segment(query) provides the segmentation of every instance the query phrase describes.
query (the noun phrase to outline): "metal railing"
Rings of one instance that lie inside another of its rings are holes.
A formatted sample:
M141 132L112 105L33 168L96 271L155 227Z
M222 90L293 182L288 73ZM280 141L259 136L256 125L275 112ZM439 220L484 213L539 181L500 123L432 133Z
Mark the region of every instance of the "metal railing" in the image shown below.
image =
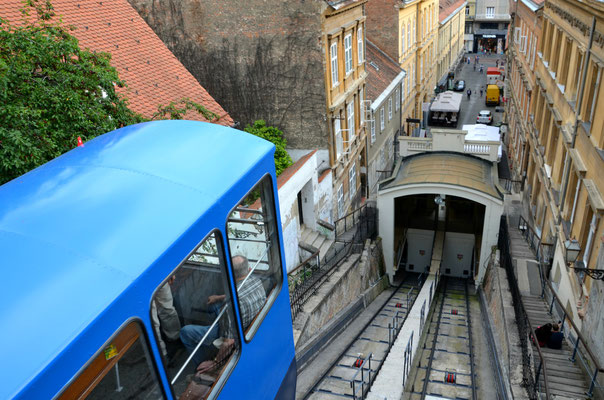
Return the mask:
M507 218L505 215L501 217L498 246L500 251L500 258L501 266L505 269L509 284L510 290L512 296L519 336L522 349L523 377L523 384L528 392L529 398L534 399L541 398L540 393L545 393L545 398L549 400L551 398L549 392L547 370L545 360L540 347L538 341L534 341L537 352L538 360L534 360L534 355L531 344L534 334L534 330L530 322L522 301L512 262L510 247L510 241L507 222ZM535 368L535 361L538 361L538 366Z
M520 215L518 225L518 229L529 245L532 250L535 251L537 260L541 263L550 264L553 257L553 245L551 244L541 242L541 237L537 234L530 224Z
M298 266L288 274L288 281L292 274L297 275L291 279L295 284L290 287L290 299L292 318L295 319L305 303L320 287L327 279L343 259L352 254L362 253L366 238L375 239L377 231L377 212L375 208L364 205L363 206L335 222L336 232L335 243L328 251L322 261L318 258L309 257L308 262ZM304 279L297 279L302 275ZM338 232L338 226L342 227ZM351 219L347 223L346 219Z
M499 178L499 183L502 188L507 192L505 193L518 193L522 191L523 189L523 181L521 180L516 180L504 178Z
M549 314L553 317L561 322L561 332L564 332L565 325L571 325L567 327L568 334L564 334L569 341L573 350L570 359L574 364L579 359L584 371L589 377L589 388L586 394L590 398L594 395L594 391L597 390L600 398L604 398L604 388L597 380L599 374L604 373L604 369L600 366L597 359L572 319L567 317L566 309L554 289L549 280L543 280L542 296L549 305Z

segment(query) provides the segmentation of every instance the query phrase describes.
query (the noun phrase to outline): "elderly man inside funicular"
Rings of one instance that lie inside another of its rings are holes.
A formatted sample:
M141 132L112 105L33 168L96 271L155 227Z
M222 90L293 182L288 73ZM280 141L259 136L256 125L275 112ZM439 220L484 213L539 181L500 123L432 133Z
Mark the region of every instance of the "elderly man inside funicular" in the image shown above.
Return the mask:
M249 326L266 301L266 293L260 279L253 275L247 278L249 271L248 259L241 255L232 256L232 264L237 285L239 307L244 330ZM196 370L200 373L210 371L223 364L232 353L235 341L234 329L237 329L232 324L231 319L227 317L220 320L220 330L224 339L219 341L219 329L218 324L213 328L204 342L193 356L193 360L198 366ZM189 353L193 353L199 342L208 331L211 326L187 325L180 330L180 337L183 344ZM208 297L208 305L224 303L226 296L222 295L212 295Z

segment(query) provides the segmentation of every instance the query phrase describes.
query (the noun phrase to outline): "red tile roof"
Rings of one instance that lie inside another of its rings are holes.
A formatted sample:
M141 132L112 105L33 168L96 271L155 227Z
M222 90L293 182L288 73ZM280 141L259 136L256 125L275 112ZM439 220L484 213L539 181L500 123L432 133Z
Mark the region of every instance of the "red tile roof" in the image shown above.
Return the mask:
M79 40L80 46L96 51L109 52L112 56L111 65L117 69L120 77L129 87L118 90L127 97L131 109L149 118L156 112L159 105L166 105L173 101L177 101L184 97L201 104L221 118L216 123L228 126L233 124L232 118L208 93L179 61L126 0L52 0L55 11L66 25L74 25L77 29L71 33ZM0 15L14 24L19 24L21 20L20 10L22 6L22 0L0 0ZM205 120L202 116L194 112L189 112L185 119Z
M439 0L439 22L443 21L463 4L467 0Z
M398 64L370 41L366 40L366 61L365 70L367 71L366 84L366 98L372 100L376 100L380 95L401 72L403 71Z

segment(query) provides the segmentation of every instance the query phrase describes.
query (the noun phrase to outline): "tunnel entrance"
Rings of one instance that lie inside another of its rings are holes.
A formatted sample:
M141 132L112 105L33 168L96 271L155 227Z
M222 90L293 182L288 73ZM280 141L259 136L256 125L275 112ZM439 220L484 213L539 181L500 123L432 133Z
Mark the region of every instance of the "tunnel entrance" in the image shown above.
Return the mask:
M438 231L443 231L442 239L441 274L463 278L472 277L478 273L477 261L481 247L485 214L485 206L481 204L465 198L448 195L421 194L409 196L403 196L395 199L394 213L394 241L398 256L395 269L421 273L429 270L433 256L433 250Z

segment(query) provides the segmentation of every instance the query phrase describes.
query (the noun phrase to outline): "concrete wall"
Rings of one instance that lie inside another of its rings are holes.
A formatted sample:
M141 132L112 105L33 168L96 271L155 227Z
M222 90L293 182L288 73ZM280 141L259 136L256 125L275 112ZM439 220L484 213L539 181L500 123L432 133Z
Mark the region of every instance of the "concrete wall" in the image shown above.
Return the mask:
M604 336L604 282L600 281L594 281L590 292L589 301L587 305L587 311L584 319L583 334L589 343L590 348L597 358L600 365L604 365L604 342L602 339ZM597 265L604 266L604 246L601 246L597 261Z
M296 345L297 349L311 340L320 333L323 327L327 326L334 317L352 303L356 301L363 292L379 280L383 274L381 242L368 245L368 240L363 255L354 257L345 262L319 290L317 295L313 296L304 306L303 316L298 316L294 324L294 329L298 329L300 333ZM376 290L372 290L372 296L376 297L384 288L383 284ZM374 299L367 299L367 304Z
M494 355L499 365L496 366L502 374L504 385L504 391L514 393L510 398L519 399L527 398L526 392L522 386L523 373L522 360L522 351L516 321L515 312L505 270L499 267L499 251L491 259L485 275L481 289L481 302L486 311L482 314L487 317L486 324L492 337L496 351Z

